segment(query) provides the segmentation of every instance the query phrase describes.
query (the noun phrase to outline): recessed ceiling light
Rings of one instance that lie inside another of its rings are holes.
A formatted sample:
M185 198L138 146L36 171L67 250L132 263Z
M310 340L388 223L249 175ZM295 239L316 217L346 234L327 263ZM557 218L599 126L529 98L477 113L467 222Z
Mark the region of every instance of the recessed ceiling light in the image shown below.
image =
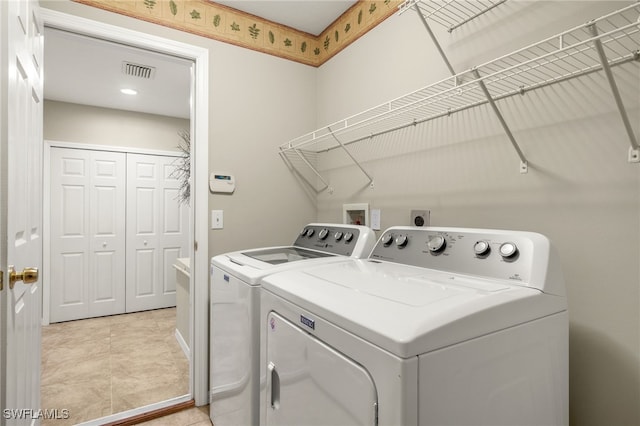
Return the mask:
M136 90L130 89L126 89L126 88L124 89L120 89L121 93L128 95L136 95L138 92Z

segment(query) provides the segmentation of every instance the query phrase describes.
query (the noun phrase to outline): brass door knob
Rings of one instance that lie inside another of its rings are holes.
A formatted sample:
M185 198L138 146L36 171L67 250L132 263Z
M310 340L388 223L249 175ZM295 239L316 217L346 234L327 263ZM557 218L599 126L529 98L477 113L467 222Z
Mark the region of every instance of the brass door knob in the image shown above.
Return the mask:
M22 272L16 272L13 266L10 266L8 271L9 273L9 285L10 289L13 289L16 282L21 281L25 284L30 284L34 283L38 281L39 272L37 268L33 267L28 267L24 268Z

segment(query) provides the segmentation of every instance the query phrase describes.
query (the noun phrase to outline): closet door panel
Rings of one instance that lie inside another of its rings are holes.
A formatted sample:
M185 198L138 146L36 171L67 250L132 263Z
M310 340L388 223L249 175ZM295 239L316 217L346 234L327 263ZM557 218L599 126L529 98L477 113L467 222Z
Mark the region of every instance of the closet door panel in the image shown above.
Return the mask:
M51 219L51 323L87 317L89 313L88 290L86 284L89 280L88 252L89 244L88 232L89 212L89 194L90 169L89 152L54 148L51 152Z
M64 148L51 148L51 288L51 322L57 322L120 313L124 312L125 259L124 255L125 243L125 154Z
M55 275L60 278L61 288L55 293L59 298L59 306L68 308L68 311L76 311L86 315L88 309L86 293L86 289L83 283L83 277L87 275L87 257L85 252L78 253L68 252L63 254L59 257L60 261L59 266L60 273Z
M172 267L177 257L184 257L188 255L187 247L188 235L187 229L188 217L186 207L180 206L178 199L179 182L173 175L175 157L128 154L127 159L128 178L127 187L127 214L130 231L127 236L127 312L175 306L175 271Z
M113 284L116 280L114 274L118 271L115 269L116 263L116 254L113 252L102 252L94 254L94 260L95 264L93 280L94 284L94 303L115 301L118 298L117 289L115 289Z
M91 189L91 214L90 231L92 236L90 249L92 278L89 282L90 316L98 316L125 313L125 279L126 219L124 214L126 207L126 156L122 153L91 151L91 170L92 174Z
M154 283L156 279L156 249L138 249L136 252L135 268L136 272L135 279L133 283L134 295L136 299L151 298L155 295L155 288Z

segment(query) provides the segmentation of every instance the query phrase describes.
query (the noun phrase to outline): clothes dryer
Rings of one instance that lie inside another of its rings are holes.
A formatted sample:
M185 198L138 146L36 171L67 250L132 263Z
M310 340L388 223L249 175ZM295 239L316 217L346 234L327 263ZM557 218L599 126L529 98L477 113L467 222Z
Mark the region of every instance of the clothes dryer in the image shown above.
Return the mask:
M261 424L266 425L566 425L568 421L568 321L564 282L558 258L548 239L538 233L474 229L393 227L384 232L368 259L352 260L269 275L263 279L261 302L261 373L264 383L261 389Z
M210 417L216 426L235 425L258 425L259 411L258 399L259 391L259 311L260 279L271 273L339 261L350 257L363 258L368 256L376 241L375 233L369 227L350 225L314 223L304 227L292 245L239 251L213 257L211 261L210 332Z

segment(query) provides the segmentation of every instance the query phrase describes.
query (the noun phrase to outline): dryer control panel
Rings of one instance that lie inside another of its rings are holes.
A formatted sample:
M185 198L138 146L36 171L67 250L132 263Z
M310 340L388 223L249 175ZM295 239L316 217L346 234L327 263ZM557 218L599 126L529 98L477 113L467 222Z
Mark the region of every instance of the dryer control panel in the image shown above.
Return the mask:
M370 253L375 243L376 238L374 232L369 228L364 226L332 224L309 224L302 229L294 242L294 246L304 248L318 250L338 255L362 258L367 257Z
M541 234L529 232L460 228L447 228L429 227L425 228L407 227L393 227L386 230L378 241L369 258L373 260L386 261L484 278L508 280L512 283L536 288L556 294L564 294L564 285L557 256L553 255L549 240ZM553 268L554 281L559 281L558 285L549 282L549 272Z

